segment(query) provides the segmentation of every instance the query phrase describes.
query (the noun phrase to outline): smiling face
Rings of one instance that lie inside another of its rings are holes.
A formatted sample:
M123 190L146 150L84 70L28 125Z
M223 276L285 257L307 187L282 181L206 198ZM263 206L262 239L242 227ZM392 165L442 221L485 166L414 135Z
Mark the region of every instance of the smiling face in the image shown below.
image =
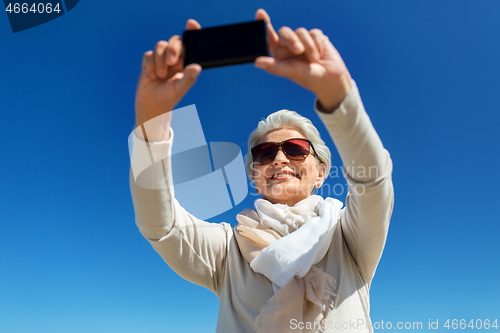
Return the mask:
M324 163L318 164L311 147L311 152L304 161L295 161L288 159L280 148L275 158L271 163L264 165L255 165L253 173L253 180L259 193L267 200L274 204L278 203L285 204L291 207L311 194L316 184L321 185L323 182L326 169ZM301 132L291 128L284 128L267 133L258 143L271 142L280 142L294 138L306 138Z

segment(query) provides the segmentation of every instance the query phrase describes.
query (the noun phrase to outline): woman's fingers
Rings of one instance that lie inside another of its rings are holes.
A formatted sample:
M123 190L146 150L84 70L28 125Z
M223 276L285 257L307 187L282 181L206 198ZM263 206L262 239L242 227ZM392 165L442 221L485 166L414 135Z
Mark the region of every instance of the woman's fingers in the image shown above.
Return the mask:
M196 20L192 19L188 19L186 23L186 30L197 30L201 29L201 26Z
M155 72L158 77L162 78L166 77L167 73L167 65L165 61L165 53L167 49L169 43L163 40L157 43L155 47L154 56Z
M175 86L175 94L179 101L195 83L202 69L199 64L190 64L184 68L184 71L174 74L174 79L176 75L178 79L173 81Z
M255 65L257 67L265 70L269 73L279 76L285 77L297 83L304 70L304 65L305 67L309 66L302 61L296 59L276 60L275 58L267 57L262 57L256 58Z
M142 65L143 71L151 80L155 80L157 77L155 71L154 56L154 52L150 50L144 53L143 58Z
M182 64L181 64L183 53L183 45L181 37L177 35L175 35L170 38L168 42L164 40L158 42L155 46L154 51L148 51L144 54L142 66L148 77L153 80L160 78L164 79L174 75L177 71L182 70ZM186 30L192 30L201 29L201 25L194 19L189 19L186 23Z
M281 28L278 32L279 38L279 43L281 47L285 48L294 55L296 56L304 54L306 59L310 62L317 62L321 58L321 54L317 43L311 34L304 28L299 28L294 31L289 28L285 26ZM319 30L317 28L315 34L318 34ZM279 52L281 54L287 52ZM317 35L316 38L320 38Z
M256 13L255 18L257 20L264 20L266 21L268 36L268 41L271 45L271 51L272 53L274 47L276 47L279 43L279 39L278 35L272 25L270 17L267 12L263 9L258 9Z
M320 58L319 52L316 44L309 32L304 28L299 28L295 30L295 33L300 40L305 50L305 54L307 58L310 62L317 62Z
M299 38L295 32L288 27L284 26L285 27L280 28L278 32L279 40L279 44L286 48L294 54L298 55L302 54L305 50L304 46Z
M314 42L319 53L321 58L325 52L325 41L326 37L321 30L317 29L310 29L309 34Z
M166 58L165 62L167 66L171 67L175 66L178 62L181 56L183 48L182 40L180 36L176 35L175 35L170 38L168 42L168 46L166 50L166 55L165 53Z

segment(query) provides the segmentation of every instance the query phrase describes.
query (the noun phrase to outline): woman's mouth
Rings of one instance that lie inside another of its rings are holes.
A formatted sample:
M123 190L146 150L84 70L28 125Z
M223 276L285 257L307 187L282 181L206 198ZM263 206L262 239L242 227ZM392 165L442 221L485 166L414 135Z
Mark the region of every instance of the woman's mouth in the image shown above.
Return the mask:
M269 179L273 180L286 179L291 179L295 178L299 179L301 178L297 175L293 173L287 172L280 172L273 174Z

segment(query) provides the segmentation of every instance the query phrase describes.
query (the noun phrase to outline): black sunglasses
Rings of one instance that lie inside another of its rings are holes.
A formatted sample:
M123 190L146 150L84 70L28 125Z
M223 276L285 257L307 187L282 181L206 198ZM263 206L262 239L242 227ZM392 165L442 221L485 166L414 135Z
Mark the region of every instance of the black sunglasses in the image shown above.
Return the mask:
M317 156L313 145L309 140L301 138L294 138L280 142L267 142L256 145L251 150L252 157L254 162L263 165L271 163L275 158L280 148L287 157L289 159L295 161L304 161L310 153L311 146L316 156Z

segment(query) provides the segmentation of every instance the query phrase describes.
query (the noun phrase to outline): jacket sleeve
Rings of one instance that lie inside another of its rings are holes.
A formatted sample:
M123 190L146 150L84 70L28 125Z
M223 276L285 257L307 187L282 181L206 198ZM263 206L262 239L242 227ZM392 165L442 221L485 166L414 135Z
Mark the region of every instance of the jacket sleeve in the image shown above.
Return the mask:
M341 104L332 114L325 113L320 111L318 101L315 102L315 110L325 125L335 144L343 162L343 172L349 186L349 190L346 200L346 205L341 214L341 224L344 238L362 276L369 282L374 275L385 245L394 199L392 179L392 163L389 153L384 148L363 106L356 83L352 81L353 85L350 91Z
M137 225L141 233L172 269L183 278L217 293L226 256L228 234L231 230L230 226L225 223L218 224L205 222L186 212L175 198L172 179L170 154L173 141L173 132L170 127L170 139L166 141L149 143L168 151L167 158L163 159L164 177L161 181L166 182L166 189L146 189L138 186L135 181L131 169L130 176L130 184ZM131 153L133 159L139 156L147 156L148 152L142 153ZM135 136L133 140L142 140Z

